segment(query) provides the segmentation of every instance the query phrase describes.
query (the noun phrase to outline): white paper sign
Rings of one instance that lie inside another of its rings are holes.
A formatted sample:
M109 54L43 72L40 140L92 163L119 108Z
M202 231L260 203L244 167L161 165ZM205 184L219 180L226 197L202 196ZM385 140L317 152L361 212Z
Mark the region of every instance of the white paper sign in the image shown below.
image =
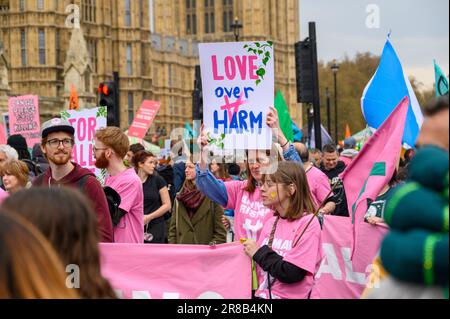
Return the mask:
M199 45L202 81L204 124L211 144L225 150L244 149L270 149L272 141L272 131L266 126L267 114L274 101L274 57L273 42L262 42L212 43Z
M99 129L107 126L106 111L106 107L100 107L98 108L78 110L68 110L61 112L61 118L68 120L75 129L75 145L73 150L72 159L81 166L90 170L96 175L100 182L104 182L106 171L96 168L95 164L95 160L93 156L93 141L95 136L95 132Z

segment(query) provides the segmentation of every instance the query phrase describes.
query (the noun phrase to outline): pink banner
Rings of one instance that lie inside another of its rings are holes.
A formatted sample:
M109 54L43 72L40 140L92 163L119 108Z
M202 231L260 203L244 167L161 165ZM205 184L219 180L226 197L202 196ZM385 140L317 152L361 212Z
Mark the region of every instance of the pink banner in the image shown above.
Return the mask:
M134 120L129 129L128 134L131 137L136 137L142 139L145 137L157 114L160 108L160 102L156 101L150 101L144 100L134 119Z
M367 281L372 269L372 263L379 250L382 238L384 237L388 230L385 226L380 225L374 226L362 221L359 223L360 230L357 234L355 252L351 260L353 228L351 218L336 216L325 216L322 237L323 258L319 269L315 277L315 284L311 295L311 299L359 299L366 286Z
M40 143L41 139L40 130L40 120L39 113L38 96L27 95L27 96L13 97L9 98L9 119L10 135L19 134L25 137L29 148L32 148L35 143Z
M102 274L109 280L113 287L121 298L131 299L251 299L251 259L245 254L240 243L232 243L213 247L205 246L177 245L141 245L119 244L100 244L102 263Z

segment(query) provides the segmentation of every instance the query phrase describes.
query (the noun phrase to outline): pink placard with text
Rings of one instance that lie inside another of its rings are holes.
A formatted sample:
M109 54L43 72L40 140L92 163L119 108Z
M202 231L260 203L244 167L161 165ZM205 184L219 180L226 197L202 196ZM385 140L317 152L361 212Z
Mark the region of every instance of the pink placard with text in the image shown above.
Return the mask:
M160 101L152 101L144 100L133 121L129 129L128 134L131 137L136 137L142 140L146 135L156 116L160 108Z
M40 125L39 108L38 96L28 95L27 96L11 97L8 104L9 108L10 135L21 134L26 140L29 148L32 148L34 144L41 142L41 135L40 133L41 129Z

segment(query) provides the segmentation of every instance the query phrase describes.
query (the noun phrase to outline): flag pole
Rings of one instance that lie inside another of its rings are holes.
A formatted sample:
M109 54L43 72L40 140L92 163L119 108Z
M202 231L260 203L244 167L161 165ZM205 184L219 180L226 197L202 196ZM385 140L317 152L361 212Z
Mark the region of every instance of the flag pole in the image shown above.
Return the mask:
M306 226L305 227L299 237L294 244L293 247L295 247L298 243L314 219L315 218L319 215L320 211L325 205L330 198L331 194L334 193L335 190L338 184L336 182L330 191L327 195L325 199L313 215Z

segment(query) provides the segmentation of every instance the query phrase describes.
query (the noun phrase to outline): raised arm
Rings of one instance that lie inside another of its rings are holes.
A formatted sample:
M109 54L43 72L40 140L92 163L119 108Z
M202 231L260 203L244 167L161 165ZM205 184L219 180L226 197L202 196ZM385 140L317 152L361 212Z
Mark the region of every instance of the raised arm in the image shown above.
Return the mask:
M224 182L219 180L209 171L207 163L208 155L208 143L206 135L204 131L204 127L202 124L200 135L197 142L199 146L200 150L200 160L196 167L196 184L199 190L203 193L209 198L223 207L227 206L228 202L228 196L226 188Z
M208 168L202 172L200 164L197 164L196 169L197 176L196 177L196 184L199 190L209 198L221 206L226 207L228 203L228 196L227 191L225 185L223 181L219 180L210 172Z
M283 152L283 156L286 161L291 161L298 162L303 165L299 155L295 149L293 144L289 142L289 141L284 134L280 126L279 121L278 112L274 107L270 107L270 110L268 114L267 120L267 124L272 130L274 135L277 139L277 142L281 145Z

